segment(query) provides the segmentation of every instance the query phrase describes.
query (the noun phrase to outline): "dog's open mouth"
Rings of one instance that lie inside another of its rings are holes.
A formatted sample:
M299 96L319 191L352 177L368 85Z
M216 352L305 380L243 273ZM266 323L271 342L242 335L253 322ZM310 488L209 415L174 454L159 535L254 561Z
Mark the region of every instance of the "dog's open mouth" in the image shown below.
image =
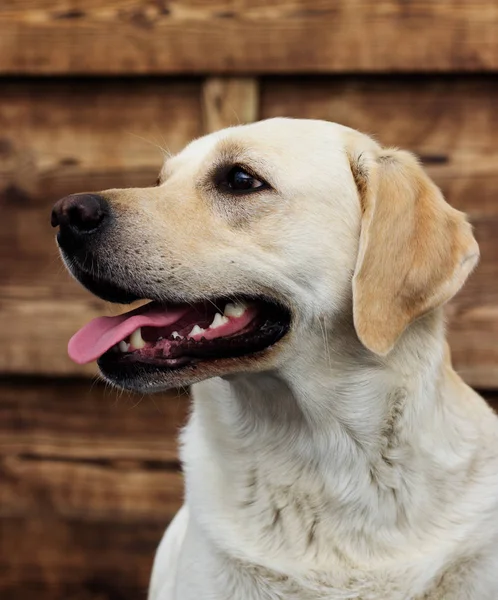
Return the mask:
M197 362L244 356L262 351L276 343L288 331L290 324L290 314L285 308L265 299L238 298L234 300L224 299L187 304L177 304L165 305L153 302L119 316L97 318L77 332L69 342L69 356L81 365L98 359L100 366L146 364L169 369L177 369Z

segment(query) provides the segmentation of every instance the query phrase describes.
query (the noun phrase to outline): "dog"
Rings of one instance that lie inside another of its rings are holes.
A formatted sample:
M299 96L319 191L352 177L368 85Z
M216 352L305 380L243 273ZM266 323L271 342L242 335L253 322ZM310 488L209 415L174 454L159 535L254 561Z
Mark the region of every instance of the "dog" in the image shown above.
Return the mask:
M51 216L63 258L74 277L94 294L112 302L151 301L119 317L99 317L73 336L68 353L78 364L97 360L104 379L119 387L146 393L191 385L192 412L180 440L186 487L185 504L167 530L156 555L149 593L150 600L496 600L498 596L498 420L490 408L453 370L445 335L443 305L459 290L478 261L480 251L464 214L449 206L412 153L383 147L366 135L332 122L278 118L226 129L196 140L163 164L156 186L71 195L57 202Z

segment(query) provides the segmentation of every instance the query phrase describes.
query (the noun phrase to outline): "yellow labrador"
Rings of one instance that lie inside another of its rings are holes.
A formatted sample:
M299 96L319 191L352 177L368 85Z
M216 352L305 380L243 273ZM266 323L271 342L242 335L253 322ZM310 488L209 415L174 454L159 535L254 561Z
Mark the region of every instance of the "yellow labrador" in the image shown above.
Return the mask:
M498 421L490 409L453 371L445 341L442 307L460 288L478 260L478 248L464 215L450 207L410 153L381 147L370 138L344 126L320 121L278 119L227 129L197 140L164 164L156 187L74 195L57 202L52 217L62 254L74 277L98 296L121 303L148 298L151 302L120 317L96 319L73 337L68 349L75 362L97 361L105 378L119 387L154 393L175 386L192 385L193 411L180 443L186 483L185 505L166 533L156 557L150 590L150 600L496 600L498 596Z

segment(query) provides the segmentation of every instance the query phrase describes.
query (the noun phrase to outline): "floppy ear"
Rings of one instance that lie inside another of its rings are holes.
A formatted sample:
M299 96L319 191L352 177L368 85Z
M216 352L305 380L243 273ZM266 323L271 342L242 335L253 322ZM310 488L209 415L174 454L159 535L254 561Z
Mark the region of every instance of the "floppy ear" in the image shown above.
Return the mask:
M353 311L355 328L361 342L369 349L379 355L387 354L410 323L426 313L444 304L460 289L479 259L479 249L465 215L447 204L439 190L426 174L414 156L407 152L396 150L379 150L377 155L350 156L352 169L359 192L362 205L362 217L358 257L353 280Z

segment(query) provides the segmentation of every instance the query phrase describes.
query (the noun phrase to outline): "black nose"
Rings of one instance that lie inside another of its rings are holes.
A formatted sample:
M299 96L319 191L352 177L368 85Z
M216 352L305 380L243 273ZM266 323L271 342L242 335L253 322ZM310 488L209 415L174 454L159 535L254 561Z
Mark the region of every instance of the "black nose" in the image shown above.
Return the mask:
M105 222L109 215L109 206L107 201L103 197L96 194L74 194L61 199L54 205L51 216L51 223L53 227L60 227L61 233L65 233L75 236L79 236L96 232Z

